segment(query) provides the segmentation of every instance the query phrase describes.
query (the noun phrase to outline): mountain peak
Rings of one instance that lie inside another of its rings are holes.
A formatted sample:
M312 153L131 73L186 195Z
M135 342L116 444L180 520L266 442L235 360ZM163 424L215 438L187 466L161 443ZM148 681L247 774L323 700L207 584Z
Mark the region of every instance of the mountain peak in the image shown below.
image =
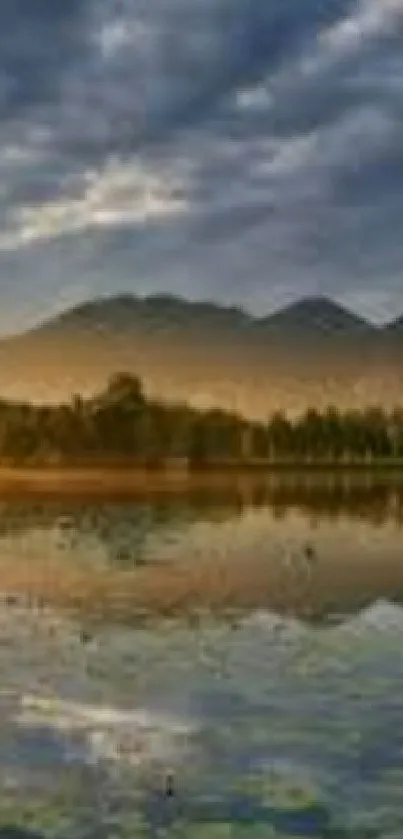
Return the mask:
M325 334L353 334L376 329L369 322L342 305L325 296L318 295L302 298L282 308L274 313L260 320L260 325L273 332L288 331L298 334L315 331Z
M167 293L160 293L142 297L126 294L97 298L83 302L30 330L30 334L77 331L124 332L143 330L155 332L162 330L175 331L179 329L203 331L207 338L209 330L220 331L224 330L235 335L242 331L261 339L269 336L295 338L314 335L345 336L366 334L379 330L363 318L328 297L319 295L302 298L270 314L257 318L240 307L221 304L206 300L191 300Z
M399 334L403 333L403 315L400 315L394 319L385 326L384 328L387 334Z
M143 327L152 329L197 325L201 328L228 326L235 329L241 324L247 322L253 323L253 318L239 307L221 305L208 300L193 301L170 293L156 293L151 295L139 297L128 294L124 294L107 297L101 297L86 301L64 311L57 316L34 328L33 332L54 331L60 328L67 330L71 329L88 330L125 330Z

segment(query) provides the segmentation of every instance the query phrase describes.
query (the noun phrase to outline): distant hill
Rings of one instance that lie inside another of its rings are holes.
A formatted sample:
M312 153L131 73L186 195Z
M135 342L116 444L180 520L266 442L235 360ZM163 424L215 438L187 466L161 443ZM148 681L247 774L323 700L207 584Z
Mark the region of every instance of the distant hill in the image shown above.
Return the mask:
M255 318L239 308L222 306L209 302L192 302L170 295L161 295L145 298L123 295L111 298L97 299L75 307L23 334L0 341L0 393L6 396L44 401L70 398L73 393L88 394L103 388L107 378L116 371L134 372L142 377L148 395L166 400L187 401L199 407L215 405L238 410L249 416L264 417L278 408L294 414L309 406L324 407L330 403L346 408L377 404L388 405L403 404L403 318L383 328L374 326L342 306L324 297L306 298L264 317Z
M378 330L364 319L353 313L344 307L324 297L311 297L296 302L258 321L256 325L268 335L274 335L278 336L283 333L288 337L292 334L293 338L301 337L314 336L319 338L340 336L349 338L357 335L372 334Z
M395 319L389 323L384 327L384 332L389 336L393 336L397 335L399 336L403 336L403 314Z

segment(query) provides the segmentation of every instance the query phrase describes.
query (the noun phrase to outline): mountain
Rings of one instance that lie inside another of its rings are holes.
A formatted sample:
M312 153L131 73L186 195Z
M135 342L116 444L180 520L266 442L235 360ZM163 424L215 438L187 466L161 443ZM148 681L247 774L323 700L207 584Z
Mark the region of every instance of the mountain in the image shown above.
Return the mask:
M291 413L299 412L309 406L324 407L331 403L343 408L377 404L388 405L403 404L403 339L390 340L389 329L374 326L340 305L324 297L305 298L268 316L255 318L239 308L222 306L209 302L192 302L170 295L158 295L146 298L123 295L90 301L67 311L22 335L0 340L0 393L7 397L49 401L71 398L73 393L89 394L104 387L107 377L118 371L134 372L142 378L148 395L166 400L186 401L199 407L215 405L238 410L248 416L265 417L274 410L281 409Z
M384 327L384 331L386 335L391 336L403 336L403 314L393 320Z
M341 336L343 338L373 333L377 330L364 319L353 313L346 308L324 297L310 297L296 302L260 320L259 327L269 335L279 337L284 332L288 338L291 334L293 338L315 336L320 338Z
M100 299L88 302L67 311L48 322L31 331L31 336L41 334L68 331L93 331L115 333L137 333L161 336L167 332L171 335L184 334L191 332L202 333L206 330L236 332L253 323L253 319L240 309L233 307L221 307L209 302L192 302L170 295L156 295L139 299L130 295L121 295L116 297Z
M163 332L192 331L201 332L205 329L224 330L228 333L238 334L243 329L261 337L279 336L283 333L289 338L304 335L350 335L366 332L374 332L376 328L347 309L325 297L311 297L296 302L266 317L254 318L239 308L220 306L211 302L193 302L170 295L156 295L140 299L130 295L122 295L117 297L94 300L75 307L33 330L31 334L43 334L56 329L125 331L139 329L143 332Z

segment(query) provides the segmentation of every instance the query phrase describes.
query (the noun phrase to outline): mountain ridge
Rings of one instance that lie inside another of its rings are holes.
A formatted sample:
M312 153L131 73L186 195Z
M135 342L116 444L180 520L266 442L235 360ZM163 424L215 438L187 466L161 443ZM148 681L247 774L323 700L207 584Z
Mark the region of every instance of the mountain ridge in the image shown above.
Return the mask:
M360 315L348 307L324 295L314 295L298 298L292 302L276 308L260 316L254 315L241 306L217 303L208 299L193 300L173 294L157 294L142 296L131 294L119 294L89 299L66 309L26 330L3 338L0 335L0 342L11 340L70 322L77 318L83 322L92 315L108 312L109 318L112 312L128 315L154 309L168 315L174 311L182 311L183 315L220 315L235 318L260 328L287 318L294 319L299 313L319 325L321 313L327 317L336 316L339 321L344 318L346 323L379 332L390 328L400 320L403 329L403 314L389 322L379 325Z
M75 392L87 395L103 388L107 379L116 372L125 371L140 376L151 398L185 402L200 407L222 407L259 419L276 409L295 414L307 408L335 404L341 408L378 404L403 404L403 329L375 325L327 297L313 296L300 299L267 315L255 316L236 306L225 306L209 301L193 301L167 294L142 298L127 294L90 300L71 308L23 333L0 340L0 393L6 397L45 402L70 399Z

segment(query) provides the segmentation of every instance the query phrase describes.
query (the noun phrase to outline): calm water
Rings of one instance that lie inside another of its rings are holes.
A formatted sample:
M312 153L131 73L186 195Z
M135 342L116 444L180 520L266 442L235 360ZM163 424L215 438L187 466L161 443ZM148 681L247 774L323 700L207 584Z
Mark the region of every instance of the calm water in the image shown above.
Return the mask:
M118 579L130 568L175 561L199 563L213 555L235 567L244 564L246 586L264 578L268 602L231 624L205 619L198 625L180 620L140 631L106 621L87 639L72 618L4 596L0 605L0 823L56 837L179 837L219 839L223 837L396 838L403 836L403 587L403 485L330 479L310 480L289 476L269 483L152 502L98 502L4 501L0 503L0 557L28 573L39 562L84 566L90 570L108 566ZM173 777L173 796L166 795L168 773Z

